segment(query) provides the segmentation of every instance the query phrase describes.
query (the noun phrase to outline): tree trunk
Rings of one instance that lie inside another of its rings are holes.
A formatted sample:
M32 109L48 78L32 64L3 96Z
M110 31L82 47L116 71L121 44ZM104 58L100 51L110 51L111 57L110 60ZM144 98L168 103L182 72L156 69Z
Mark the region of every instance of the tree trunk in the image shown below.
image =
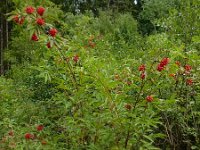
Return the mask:
M4 41L3 36L3 15L1 12L0 17L0 22L1 20L0 25L0 74L2 74L4 69L3 68L3 48L4 50L3 41Z
M0 73L1 75L4 74L4 51L7 47L8 49L8 23L6 19L5 15L7 12L7 0L3 0L1 1L1 5L0 8L1 6L0 21Z

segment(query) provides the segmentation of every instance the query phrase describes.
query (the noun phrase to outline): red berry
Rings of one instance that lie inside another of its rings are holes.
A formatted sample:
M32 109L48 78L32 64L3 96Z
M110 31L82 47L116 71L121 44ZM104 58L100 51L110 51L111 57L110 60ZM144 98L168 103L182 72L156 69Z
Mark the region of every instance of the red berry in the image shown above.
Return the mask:
M192 68L190 65L186 64L184 68L186 69L184 70L190 72Z
M186 82L187 85L192 85L193 84L193 80L191 79L187 79Z
M37 18L36 23L41 26L45 24L45 23L44 19L40 18Z
M37 8L37 12L40 16L44 16L43 15L45 11L45 8L41 6Z
M9 137L10 136L14 136L14 130L13 132L12 130L8 132Z
M46 44L48 48L51 48L51 43L49 42Z
M145 74L144 72L143 72L140 77L141 77L142 80L144 80L146 75Z
M147 96L146 98L147 102L152 102L153 101L153 97L151 96Z
M76 54L73 58L73 60L76 64L78 62L79 58L78 54L77 56Z
M34 137L34 135L30 133L26 133L25 135L25 139L29 140L27 139L33 139Z
M157 70L160 72L165 68L159 64L158 63Z
M141 71L145 71L145 65L143 64L140 66L139 66L138 70Z
M31 14L35 11L34 7L30 6L28 6L28 8L27 6L25 10L27 14Z
M38 125L37 127L37 131L42 131L44 127L43 125Z
M58 31L56 30L58 29L53 28L49 30L49 34L53 37L55 37Z
M170 59L168 58L163 58L160 63L160 66L164 67L165 66L168 64Z
M19 21L19 23L20 25L24 23L25 17L21 17Z
M17 23L19 23L19 17L20 16L16 15L13 17L13 21Z
M38 41L38 37L35 33L33 34L31 39L34 41Z
M169 63L170 59L168 58L163 58L160 62L157 67L157 69L160 73L164 68L165 70L165 66Z

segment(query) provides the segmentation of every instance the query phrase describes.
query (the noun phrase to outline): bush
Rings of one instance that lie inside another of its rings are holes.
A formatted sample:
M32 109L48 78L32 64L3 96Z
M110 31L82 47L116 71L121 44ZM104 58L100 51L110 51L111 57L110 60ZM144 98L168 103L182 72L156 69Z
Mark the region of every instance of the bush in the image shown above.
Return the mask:
M25 34L17 40L13 39L13 48L22 47L26 51L27 47L32 44L33 56L28 55L30 60L25 59L20 63L13 65L12 69L6 76L12 79L1 78L1 83L2 113L5 118L2 122L4 127L0 133L1 137L1 147L5 149L11 148L20 149L136 149L183 149L187 147L190 149L198 149L199 145L199 96L199 56L195 46L188 46L186 52L184 43L181 39L176 40L167 33L163 33L142 37L137 31L137 22L128 14L122 14L118 17L112 14L108 15L102 12L99 18L94 18L90 13L83 15L77 15L67 14L63 20L59 20L56 24L57 28L48 22L42 27L33 23L37 15L35 14L31 17L26 14L26 19L30 22L23 26L24 30L28 28L31 36L35 33L37 37L30 40L23 45L17 44L17 41L26 41L27 35ZM50 17L50 22L53 22ZM19 93L17 91L21 89Z

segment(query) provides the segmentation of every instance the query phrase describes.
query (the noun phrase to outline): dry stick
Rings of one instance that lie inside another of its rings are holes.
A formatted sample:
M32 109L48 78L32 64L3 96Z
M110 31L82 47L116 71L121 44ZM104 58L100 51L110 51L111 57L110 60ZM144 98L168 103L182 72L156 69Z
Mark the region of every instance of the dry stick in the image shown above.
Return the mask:
M174 144L173 140L174 141L173 139L172 132L170 132L171 142L172 146ZM170 125L168 120L165 114L165 116L167 122L168 127L169 129Z
M171 145L172 145L171 137L170 136L168 132L167 126L165 125L164 125L166 132L168 138Z

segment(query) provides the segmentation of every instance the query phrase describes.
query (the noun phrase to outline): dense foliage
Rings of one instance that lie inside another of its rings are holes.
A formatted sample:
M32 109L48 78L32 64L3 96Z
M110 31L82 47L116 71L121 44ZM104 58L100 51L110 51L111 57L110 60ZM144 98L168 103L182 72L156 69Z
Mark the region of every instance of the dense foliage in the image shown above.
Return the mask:
M7 14L8 20L13 22L12 34L8 49L5 54L5 58L11 63L11 69L6 72L5 76L0 77L0 123L1 127L0 134L0 149L4 150L13 149L25 149L29 150L42 149L52 150L59 149L85 149L98 150L107 149L116 150L131 149L135 150L158 149L200 149L200 141L200 63L200 39L199 35L200 21L199 1L192 0L188 1L183 0L171 1L163 0L161 4L156 0L143 0L143 9L134 15L126 6L121 10L115 10L101 9L108 1L102 1L102 5L98 4L98 17L85 6L83 13L64 12L56 5L49 1L42 2L38 0L29 2L25 4L20 0L13 0L16 10ZM71 4L67 4L66 8L70 9Z

